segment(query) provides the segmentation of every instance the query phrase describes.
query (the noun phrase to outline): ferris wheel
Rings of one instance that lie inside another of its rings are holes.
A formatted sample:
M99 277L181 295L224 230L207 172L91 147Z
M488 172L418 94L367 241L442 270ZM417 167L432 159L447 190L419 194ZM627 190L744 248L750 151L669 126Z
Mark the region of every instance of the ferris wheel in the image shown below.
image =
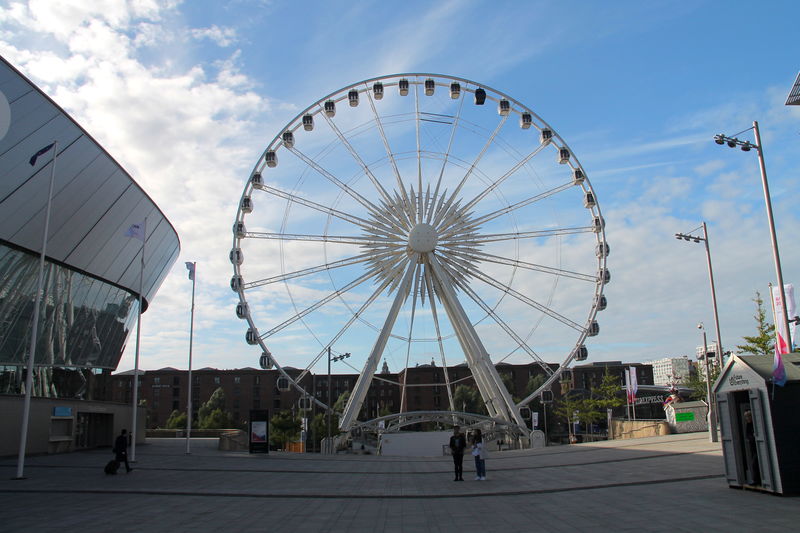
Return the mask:
M414 410L411 397L427 386L445 391L442 409L459 410L452 397L464 374L450 376L453 366L465 363L491 417L524 427L519 409L547 389L574 360L586 360L585 338L599 334L596 313L607 306L602 287L611 280L606 264L609 248L596 195L579 161L554 129L522 103L485 85L461 78L434 74L415 73L384 76L355 83L319 99L298 114L270 141L257 161L244 188L233 227L231 288L240 296L236 314L248 323L246 341L262 348L262 360L274 365L292 385L323 407L328 407L300 385L303 376L329 362L330 353L352 353L348 362L359 374L339 423L345 431L356 424L375 378L400 389L400 411ZM521 401L512 398L497 368L500 363L536 363L547 378L541 386ZM443 376L434 383L413 383L392 377L420 364L438 366ZM377 371L382 361L393 372L384 376Z

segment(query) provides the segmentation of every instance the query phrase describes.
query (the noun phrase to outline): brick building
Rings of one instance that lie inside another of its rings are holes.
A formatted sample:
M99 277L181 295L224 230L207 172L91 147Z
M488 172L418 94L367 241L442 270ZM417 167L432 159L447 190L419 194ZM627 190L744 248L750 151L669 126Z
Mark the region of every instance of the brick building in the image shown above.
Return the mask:
M192 395L193 417L196 421L199 407L207 401L215 390L221 387L225 393L226 409L240 426L248 420L250 409L267 409L272 412L300 409L310 402L301 402L301 394L290 386L277 370L264 370L249 368L225 370L203 368L192 372ZM445 378L445 369L434 364L416 366L394 374L385 370L376 374L364 402L360 418L365 419L376 418L384 412L450 410L446 384L448 379L454 388L460 385L474 386L471 370L465 363L447 367L447 380ZM168 367L150 371L140 371L139 398L147 403L147 428L164 427L173 410L183 412L187 409L188 371ZM603 362L577 366L564 372L560 380L551 386L555 399L571 390L586 390L599 384L607 367L612 374L621 377L624 369L631 366L636 367L640 385L653 384L652 368L648 365ZM500 363L496 367L513 397L521 399L526 396L528 383L532 377L545 374L545 370L537 363L521 365ZM113 375L106 389L107 400L128 403L132 401L131 387L133 370ZM326 374L307 373L300 382L305 389L323 403L328 402L328 378ZM343 392L353 390L359 374L331 374L331 398L335 401ZM302 372L298 369L286 368L287 373L296 379ZM312 403L310 415L322 409ZM403 384L406 392L402 393Z

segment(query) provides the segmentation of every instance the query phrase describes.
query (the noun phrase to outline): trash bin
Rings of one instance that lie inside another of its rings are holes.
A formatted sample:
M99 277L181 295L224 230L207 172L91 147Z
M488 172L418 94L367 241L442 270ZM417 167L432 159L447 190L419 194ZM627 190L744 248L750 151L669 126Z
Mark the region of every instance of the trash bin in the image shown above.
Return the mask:
M788 382L783 386L776 386L772 380L773 357L756 355L732 356L724 368L713 388L717 402L726 477L731 487L756 489L781 494L800 494L800 417L796 411L800 402L800 354L784 354L783 359Z

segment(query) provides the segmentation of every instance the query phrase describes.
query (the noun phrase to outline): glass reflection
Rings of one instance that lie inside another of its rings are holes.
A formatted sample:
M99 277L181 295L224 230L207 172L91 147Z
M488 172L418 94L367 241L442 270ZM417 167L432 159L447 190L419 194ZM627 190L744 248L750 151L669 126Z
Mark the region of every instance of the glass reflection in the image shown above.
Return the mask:
M129 333L134 325L138 311L138 300L129 292L105 282L56 264L46 263L36 356L35 395L58 397L85 397L97 368L112 370L117 366ZM38 271L38 256L0 244L0 393L18 394L24 392L24 366L27 360Z

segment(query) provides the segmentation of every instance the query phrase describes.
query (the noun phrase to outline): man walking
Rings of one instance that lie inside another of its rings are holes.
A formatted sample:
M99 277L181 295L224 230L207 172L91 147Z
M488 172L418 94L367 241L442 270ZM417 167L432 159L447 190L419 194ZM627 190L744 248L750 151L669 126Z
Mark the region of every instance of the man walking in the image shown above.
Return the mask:
M124 461L126 469L126 473L128 473L132 470L129 465L127 455L128 441L127 430L122 428L121 434L117 437L112 451L116 454L115 460L120 463Z
M455 471L455 477L454 481L463 481L463 457L467 442L464 434L460 433L460 428L457 424L453 429L453 434L450 438L449 445L453 459Z

